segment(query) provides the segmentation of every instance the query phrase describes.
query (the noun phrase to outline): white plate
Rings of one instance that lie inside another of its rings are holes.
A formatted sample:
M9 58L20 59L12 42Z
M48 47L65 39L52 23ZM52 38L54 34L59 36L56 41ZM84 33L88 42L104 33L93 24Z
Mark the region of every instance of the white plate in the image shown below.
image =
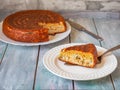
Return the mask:
M63 62L59 60L58 61L58 56L60 52L61 49L69 46L77 45L81 45L81 43L70 43L72 44L67 44L59 46L56 47L50 50L44 55L43 59L43 63L46 68L51 72L54 74L63 78L74 80L89 80L98 79L106 76L110 74L116 69L117 65L117 61L116 57L112 54L111 54L104 56L101 63L96 65L94 68L88 68L80 66L70 65L65 65L64 62ZM101 47L97 46L96 46L98 53L98 55L102 54L102 53L107 50Z
M5 35L4 34L2 31L2 21L0 24L0 40L6 43L7 43L15 45L27 46L40 45L44 45L53 43L61 40L65 38L69 35L71 31L71 27L70 24L66 22L67 28L67 30L65 32L57 34L54 36L50 36L50 40L46 42L32 43L27 43L23 42L15 41L9 38Z

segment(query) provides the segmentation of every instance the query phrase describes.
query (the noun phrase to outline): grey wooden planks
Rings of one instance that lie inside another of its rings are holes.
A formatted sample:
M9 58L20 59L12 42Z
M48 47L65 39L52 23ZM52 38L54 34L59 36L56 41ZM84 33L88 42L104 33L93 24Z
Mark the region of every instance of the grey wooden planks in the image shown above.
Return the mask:
M21 90L19 89L24 90L32 90L34 78L34 74L36 63L36 61L38 53L38 47L28 47L20 46L8 45L8 47L5 54L1 65L0 66L0 90L18 90L16 89Z
M40 48L39 60L37 74L35 88L35 90L39 90L46 89L46 90L50 89L54 89L55 90L55 89L68 90L73 88L72 85L72 81L71 80L67 80L59 77L53 74L46 69L43 64L43 55L50 49L54 47L62 44L69 43L69 37L67 37L67 38L59 42L57 42L53 44L42 46Z
M105 89L103 90L109 89L113 89L112 83L109 76L98 80L84 81L74 81L74 87L76 90L79 89L90 89L88 90L95 89L99 89L97 90ZM94 43L96 45L100 46L100 45L99 41L87 34L81 31L73 30L72 29L71 38L71 43ZM96 27L93 20L92 19L82 18L78 18L74 19L75 21L83 26L87 29L96 34L97 34L98 31L97 31L95 27ZM100 36L102 35L98 33Z
M109 49L110 48L119 44L120 44L120 21L118 20L95 20L96 25L98 30L98 33L105 39L103 43L102 42L102 46ZM119 90L120 88L120 76L119 78L120 74L120 50L116 50L118 51L114 51L113 54L117 57L118 61L118 66L116 70L111 74L111 78L113 81L113 85L114 83L115 90Z
M82 31L75 30L73 27L72 32L70 36L71 36L71 42L76 43L74 42L79 43L77 42L82 43L93 43L97 45L99 45L99 44L98 40L94 38L88 34ZM73 20L84 27L88 30L96 34L97 35L94 25L93 21L91 20L93 19L81 18L75 18L77 19L73 19Z
M2 42L0 42L0 65L2 62L2 60L4 56L5 51L7 47L7 44Z
M0 89L6 90L9 89L9 90L16 89L27 89L31 90L33 87L35 69L37 57L39 56L39 60L37 69L37 73L34 85L34 89L36 90L45 89L100 89L104 90L108 89L113 90L114 88L117 90L119 90L119 79L120 81L119 74L119 65L116 70L116 71L109 76L97 80L85 81L74 81L64 79L57 76L49 72L44 66L42 60L43 62L43 55L50 49L56 46L67 43L71 42L72 43L93 43L97 45L101 45L106 48L109 48L116 45L120 43L119 38L120 38L120 34L119 30L120 26L120 21L118 20L102 20L94 19L96 20L91 19L81 18L74 18L73 20L82 25L94 33L98 34L104 38L104 41L100 42L94 38L87 34L81 31L75 30L73 27L70 36L63 40L49 45L40 46L40 51L38 56L38 46L32 47L26 47L10 45L7 46L7 44L1 42L0 45L1 50L0 52L0 56L1 60L3 58L2 64L0 66L0 82ZM115 51L115 55L116 55L118 59L120 58L119 54L120 55L119 51ZM5 56L4 54L5 51ZM119 60L118 61L119 64Z

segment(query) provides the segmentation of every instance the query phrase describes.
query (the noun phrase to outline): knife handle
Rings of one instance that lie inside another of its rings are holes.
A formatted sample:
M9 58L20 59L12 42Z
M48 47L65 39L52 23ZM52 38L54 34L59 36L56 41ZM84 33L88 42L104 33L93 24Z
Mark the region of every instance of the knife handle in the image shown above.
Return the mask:
M79 30L83 31L87 33L93 37L101 41L103 40L103 38L91 32L82 26L77 23L74 22L69 19L67 19L67 20L71 26L78 30Z

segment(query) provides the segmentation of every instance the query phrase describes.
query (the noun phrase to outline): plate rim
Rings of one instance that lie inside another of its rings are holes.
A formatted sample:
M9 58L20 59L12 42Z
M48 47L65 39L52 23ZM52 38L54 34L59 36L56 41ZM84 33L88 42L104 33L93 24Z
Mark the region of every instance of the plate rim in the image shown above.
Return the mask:
M98 77L93 78L95 77L90 78L82 79L79 78L79 79L71 77L66 76L62 76L57 73L53 71L48 67L47 66L45 63L45 59L47 54L57 48L59 49L61 46L63 49L64 46L67 47L70 45L71 46L75 45L88 44L86 43L68 43L70 44L65 44L57 46L49 50L44 54L43 59L43 64L47 70L55 75L56 75L65 79L74 80L84 81L93 80L99 79L105 77L109 75L114 71L115 71L116 67L117 69L118 64L116 56L114 54L110 54L114 57L115 61L114 60L115 64L112 70L108 72L107 73L107 74L102 75L102 74ZM104 51L108 50L104 48L99 46L95 45L97 49L98 48L104 49ZM55 61L54 59L53 61ZM102 72L101 71L101 73L102 73Z
M62 34L67 34L63 36L64 37L58 38L56 41L55 39L47 41L48 42L43 42L33 43L21 42L13 40L7 37L2 31L2 25L3 21L1 22L0 23L0 27L1 31L0 29L0 34L3 34L5 38L9 39L8 40L2 39L1 35L0 37L0 41L4 42L5 43L14 45L25 46L33 46L42 45L46 45L54 43L62 40L66 38L71 32L71 25L66 21L67 30L66 31L62 33L58 33L57 35ZM11 41L8 41L9 40Z

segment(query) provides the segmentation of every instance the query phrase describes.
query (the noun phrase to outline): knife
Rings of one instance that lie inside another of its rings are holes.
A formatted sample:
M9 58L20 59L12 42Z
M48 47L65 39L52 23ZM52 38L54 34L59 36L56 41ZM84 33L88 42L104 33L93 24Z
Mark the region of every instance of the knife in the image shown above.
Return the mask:
M93 37L101 41L103 40L103 38L91 32L79 24L74 22L75 21L69 20L71 19L66 19L70 25L74 28L78 30L83 31L87 33Z

